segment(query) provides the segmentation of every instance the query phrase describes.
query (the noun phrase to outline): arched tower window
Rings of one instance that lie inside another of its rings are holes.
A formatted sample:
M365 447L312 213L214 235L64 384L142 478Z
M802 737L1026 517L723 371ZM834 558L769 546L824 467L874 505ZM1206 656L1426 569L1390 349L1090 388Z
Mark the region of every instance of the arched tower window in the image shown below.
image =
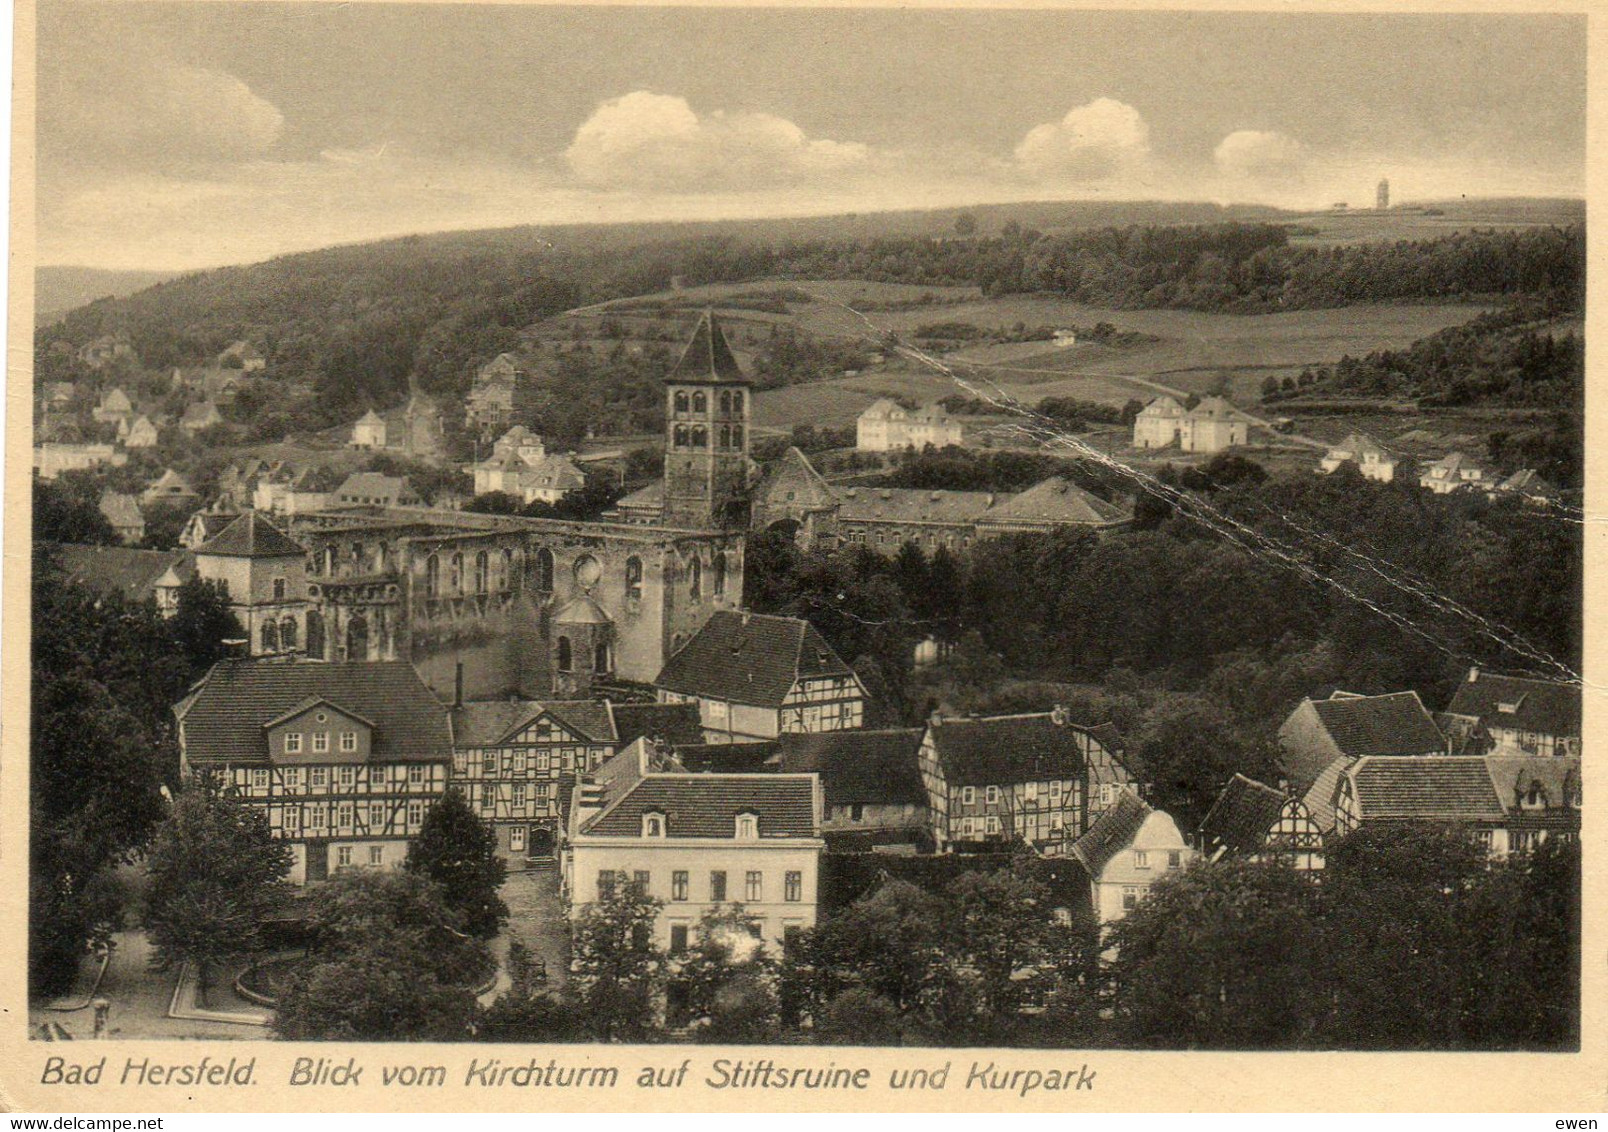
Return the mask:
M732 447L740 450L743 446L743 426L739 424L731 426Z
M460 595L463 591L464 573L464 562L462 553L453 553L450 562L449 585L451 593Z
M352 660L366 660L368 656L368 627L366 618L361 614L355 614L348 623L347 644L347 659Z
M439 596L439 576L440 572L439 559L436 554L432 554L426 559L425 582L426 597L435 598Z
M608 641L601 640L595 644L593 671L597 673L608 673L611 669Z
M692 399L692 411L696 414L702 414L707 412L707 397L704 392L698 391L693 394Z
M536 586L539 591L546 592L552 591L554 584L555 565L553 553L546 547L538 551L536 562Z
M275 577L272 583L273 599L276 601L283 601L286 596L286 580L282 577Z
M744 394L739 389L732 392L732 411L740 415L743 411L743 406Z
M296 620L291 616L286 616L280 622L280 639L281 647L287 651L293 650L297 647L298 632Z
M720 399L720 409L722 414L729 415L732 411L732 399L730 390L721 392Z
M701 425L695 425L691 428L690 435L690 444L692 448L699 450L705 449L707 445L708 434L706 428Z
M674 411L677 413L687 413L689 404L688 399L688 394L684 391L676 391L674 395Z
M279 651L279 638L276 622L270 620L263 623L260 630L260 641L262 652L271 653Z
M627 558L625 565L625 588L627 600L633 602L638 602L642 599L643 581L643 564L640 557L634 555Z
M689 431L687 426L683 424L675 424L673 431L673 446L680 448L686 447L689 441Z
M701 600L702 592L702 570L701 561L695 556L690 562L688 573L689 581L688 586L690 599L696 603Z
M390 568L390 550L387 542L381 541L378 545L377 549L378 561L378 569L383 572Z
M731 427L726 424L719 425L718 442L718 447L723 450L731 448Z
M488 576L489 560L486 551L480 551L475 556L474 577L475 593L484 595L488 590Z
M559 671L569 673L572 669L572 649L571 642L568 636L560 636L557 641L557 666Z

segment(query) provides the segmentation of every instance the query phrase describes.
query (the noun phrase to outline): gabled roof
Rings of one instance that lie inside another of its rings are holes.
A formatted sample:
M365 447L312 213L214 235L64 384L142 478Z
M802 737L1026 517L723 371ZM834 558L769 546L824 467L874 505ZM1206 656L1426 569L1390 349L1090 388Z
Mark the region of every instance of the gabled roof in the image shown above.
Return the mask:
M592 700L545 701L543 707L546 713L570 731L589 741L601 743L614 743L618 738L610 706L607 702Z
M1415 691L1407 691L1373 696L1338 696L1325 700L1311 701L1318 717L1341 752L1353 757L1376 755L1424 755L1441 753L1445 748L1444 739Z
M1375 453L1384 458L1393 460L1397 458L1393 452L1385 446L1364 433L1354 431L1338 444L1328 450L1327 457L1342 459L1357 459L1370 452Z
M253 510L248 510L235 519L216 536L194 549L197 555L256 558L306 556L307 549L287 536Z
M1125 787L1119 791L1115 803L1102 814L1072 846L1071 854L1085 866L1091 877L1098 878L1113 857L1131 844L1145 821L1154 810L1129 788Z
M924 731L919 729L851 730L815 733L786 733L775 741L782 772L814 772L820 774L828 806L912 804L925 807L928 800L918 766L918 754Z
M451 714L454 746L460 749L511 744L515 734L524 730L541 717L546 716L570 733L587 742L615 744L617 737L609 705L606 701L539 701L514 699L498 701L471 701L452 707Z
M1203 849L1209 853L1220 847L1231 853L1254 853L1265 846L1269 832L1277 821L1287 799L1284 793L1236 773L1216 800L1199 829Z
M680 358L666 378L667 383L724 383L748 385L750 381L742 372L712 311L705 311L700 317L691 337Z
M615 505L615 509L628 511L635 510L661 512L663 508L663 480L655 480L649 484L619 499Z
M1244 413L1221 396L1210 396L1203 399L1185 415L1193 419L1238 420L1246 419Z
M1582 692L1578 685L1535 679L1500 675L1475 669L1456 691L1447 709L1447 713L1477 718L1487 727L1510 728L1558 736L1577 737L1581 735Z
M154 481L145 489L147 492L172 495L183 494L195 495L194 490L183 476L169 467Z
M1019 494L1004 500L986 512L981 518L981 523L1010 522L1068 524L1081 524L1100 526L1127 521L1131 516L1122 508L1107 502L1060 476L1053 476Z
M675 757L689 771L697 773L774 773L782 769L777 764L778 740L763 740L754 742L685 744L674 747Z
M189 552L150 550L86 544L55 544L52 548L53 555L69 581L103 593L116 592L133 601L142 601L154 596L156 584L175 564L191 562Z
M654 703L620 703L612 705L614 721L620 743L625 746L643 737L660 741L678 749L685 745L695 745L703 743L704 735L697 703L658 704Z
M1345 755L1333 760L1318 772L1302 799L1303 803L1320 829L1327 834L1335 829L1335 809L1336 793L1339 782L1355 760Z
M385 500L387 505L417 497L406 477L390 476L375 472L361 472L351 474L335 490L337 496L350 496L360 498L372 498Z
M446 708L427 687L410 663L403 661L347 662L227 660L216 664L180 708L186 758L191 762L266 762L269 755L264 725L314 698L326 699L336 707L373 721L371 761L441 761L451 757L451 736Z
M785 504L801 510L829 509L837 505L837 495L797 447L789 447L781 458L768 471L758 493L766 500L777 505Z
M850 522L923 522L970 525L986 517L993 506L1012 497L1007 495L985 492L872 487L852 487L840 492L839 520Z
M643 816L651 812L665 815L666 838L735 838L736 818L745 813L757 814L759 839L816 838L815 778L810 775L694 773L654 770L653 753L645 740L639 740L605 764L596 777L604 785L603 810L580 823L580 835L641 838ZM610 768L619 771L609 776L600 772Z
M1496 488L1497 492L1520 494L1528 497L1553 500L1561 497L1558 489L1532 469L1525 468L1515 472L1500 483Z
M275 717L263 722L262 727L268 729L288 721L319 705L328 707L371 728L375 727L373 721L359 713L320 695L313 695Z
M359 425L366 425L370 426L384 423L384 418L379 415L375 410L371 408L356 422Z
M1079 740L1098 742L1095 732L1074 723L1057 723L1054 713L1037 713L966 719L937 719L928 728L946 777L952 785L988 785L1080 777L1087 763Z
M864 410L860 415L859 419L882 420L890 419L894 414L904 412L903 407L890 398L879 398Z
M1481 471L1477 462L1463 453L1454 451L1437 461L1427 464L1424 469L1424 473L1433 475L1437 478L1446 478L1457 474L1466 468L1475 472Z
M1521 798L1533 785L1541 788L1546 810L1568 810L1581 804L1581 760L1579 756L1486 756L1485 762L1499 800L1511 810L1522 811Z
M1361 758L1346 773L1353 787L1359 821L1389 821L1393 820L1499 822L1506 816L1484 758L1473 757L1403 758L1385 756Z
M1182 405L1171 396L1164 395L1155 398L1145 405L1140 414L1150 416L1180 417L1184 415L1185 411Z
M667 691L767 708L778 708L799 678L841 676L853 678L853 672L812 625L796 618L723 610L715 612L699 631L667 661L654 685Z
M134 495L107 490L102 492L98 506L100 511L114 527L129 527L143 525L144 520L137 500Z

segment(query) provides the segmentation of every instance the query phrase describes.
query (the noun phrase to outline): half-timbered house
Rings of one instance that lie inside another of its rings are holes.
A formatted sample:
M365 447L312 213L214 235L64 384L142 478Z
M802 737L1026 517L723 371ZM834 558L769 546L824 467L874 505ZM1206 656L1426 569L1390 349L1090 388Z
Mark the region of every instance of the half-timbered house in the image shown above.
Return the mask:
M1304 801L1236 773L1210 809L1199 830L1200 851L1213 861L1227 855L1286 860L1299 870L1308 871L1323 868L1323 833Z
M1156 880L1184 869L1196 854L1183 838L1170 814L1154 809L1129 788L1121 787L1114 802L1072 846L1069 855L1083 864L1091 880L1091 904L1097 921L1103 925L1119 920L1139 906Z
M219 662L175 709L182 771L212 770L249 805L264 811L274 836L289 842L295 853L289 880L298 884L326 879L332 872L350 868L388 868L400 865L431 807L447 789L452 753L448 712L407 662L228 661Z

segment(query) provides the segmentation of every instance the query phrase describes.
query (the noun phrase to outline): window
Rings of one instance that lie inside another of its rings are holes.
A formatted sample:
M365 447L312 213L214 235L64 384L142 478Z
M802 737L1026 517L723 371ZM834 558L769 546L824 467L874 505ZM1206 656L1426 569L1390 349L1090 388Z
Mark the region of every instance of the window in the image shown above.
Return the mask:
M710 876L710 900L714 903L721 903L727 900L727 875L725 871L711 871Z
M253 788L261 789L266 788L269 784L269 771L266 769L258 768L252 770L252 784Z
M746 871L745 878L745 902L758 902L763 900L763 875L761 871Z
M539 591L548 592L552 590L554 585L555 567L554 555L551 550L544 548L539 550L536 559L536 586Z
M326 788L328 784L328 768L322 767L313 767L309 769L309 786L315 788Z
M670 929L670 937L669 954L674 955L681 955L687 952L689 931L687 924L671 924Z
M278 601L283 601L286 596L286 580L282 577L275 577L272 583L273 600Z
M346 868L352 865L352 846L340 846L337 850L337 866L340 868Z
M689 412L689 401L687 391L676 391L673 399L674 412L683 414Z
M474 585L476 594L485 594L488 590L488 582L489 560L486 551L481 551L476 554L474 565Z
M505 592L512 588L513 568L513 550L505 548L500 552L501 572L498 580L500 589Z
M261 647L264 652L278 652L278 635L276 622L269 620L262 624L260 632Z
M702 450L707 447L708 437L708 429L702 425L693 425L690 431L690 446L695 449Z
M753 840L758 838L758 815L750 813L737 814L735 834L739 840Z
M526 803L526 785L521 782L512 784L511 791L511 804L516 810L524 807Z
M615 882L615 875L612 869L604 869L599 871L597 878L597 899L601 901L610 898L613 894Z
M600 674L608 673L611 669L609 646L607 641L600 641L595 644L593 671Z
M286 616L281 620L280 627L281 646L286 650L292 650L296 647L298 635L297 624L294 618L290 616Z
M517 776L524 776L527 772L527 752L523 750L516 750L513 754L513 773Z
M464 561L462 553L454 553L450 560L449 582L450 590L453 594L462 594L464 587Z
M408 782L412 785L420 785L425 783L426 779L426 767L421 764L413 764L408 767Z
M1138 908L1140 889L1136 886L1125 886L1122 895L1122 907L1124 911L1130 911Z
M369 865L372 867L380 867L383 863L383 846L369 846Z
M731 426L731 443L733 448L741 449L743 445L743 426L739 424L735 424Z
M1536 833L1532 831L1510 830L1508 834L1509 853L1526 853L1532 851L1537 843Z
M307 829L323 829L326 824L326 811L324 803L314 803L309 805L307 817Z
M1141 850L1135 850L1133 854L1133 864L1136 869L1145 869L1149 868L1148 857L1147 851Z
M987 804L998 804L1000 800L1000 791L998 786L992 785L986 787L985 796L985 800Z
M961 794L961 802L965 805L971 805L975 804L975 788L971 786L962 787Z
M650 872L645 870L636 870L633 874L632 886L634 891L640 895L648 895L651 881Z
M427 598L435 598L439 596L439 575L440 571L438 555L432 554L426 559L425 580L425 589Z
M1023 790L1023 795L1024 801L1032 803L1037 801L1038 793L1038 783L1030 782L1024 785Z
M730 414L732 410L731 396L730 391L723 391L720 396L720 410L722 414Z
M1177 869L1181 867L1182 861L1182 856L1181 851L1174 850L1168 852L1168 869Z
M859 803L854 803L849 806L849 817L851 822L857 823L863 821L863 804Z
M299 806L293 805L285 808L283 819L284 828L287 834L294 834L299 832L301 824L301 811Z
M677 870L672 872L671 900L676 901L684 901L688 900L689 874L684 870Z
M707 412L708 404L706 393L697 390L692 397L692 412L701 414Z
M494 815L496 809L497 795L495 786L487 786L482 788L480 800L482 813L488 816Z
M1115 796L1115 785L1111 783L1101 783L1099 789L1099 801L1102 806L1108 806L1113 804Z
M665 820L664 815L656 813L643 814L642 821L642 837L658 838L665 836Z
M991 814L987 819L987 823L986 830L988 835L999 835L1002 830L1000 818Z
M687 446L689 442L689 431L687 425L678 423L674 426L673 433L673 447L679 448L683 448Z
M302 733L298 732L286 732L284 735L284 753L289 754L295 754L302 752Z
M626 597L629 603L637 603L641 601L643 586L643 564L641 558L633 555L627 558L625 565L625 581Z
M511 852L519 853L524 851L526 847L526 826L515 826L510 828L509 841L509 847Z
M572 672L573 659L571 642L568 636L559 636L557 643L557 667L560 672Z
M787 871L784 878L784 899L789 902L797 902L802 900L802 871Z
M336 825L341 828L352 828L355 823L355 804L348 801L338 803L336 811Z
M287 787L300 787L302 783L302 767L289 767L282 772L283 784Z
M382 829L388 824L388 816L386 804L381 803L370 803L369 820L370 827L377 830Z
M329 733L326 731L317 731L312 734L311 750L315 753L324 753L329 751Z
M482 759L482 774L486 777L492 777L497 774L498 764L498 757L495 751L488 750L483 752Z
M702 587L702 580L701 576L702 570L701 561L695 556L689 563L688 572L688 590L690 598L693 602L701 601Z
M722 551L717 551L714 558L714 569L713 592L717 599L723 597L726 591L728 566L726 554Z
M346 766L339 769L339 782L342 787L350 788L355 785L356 772L354 767Z
M425 815L424 804L422 800L414 799L407 802L407 822L410 829L416 829L421 825Z
M741 414L743 410L743 400L744 394L740 391L733 391L732 396L732 412Z

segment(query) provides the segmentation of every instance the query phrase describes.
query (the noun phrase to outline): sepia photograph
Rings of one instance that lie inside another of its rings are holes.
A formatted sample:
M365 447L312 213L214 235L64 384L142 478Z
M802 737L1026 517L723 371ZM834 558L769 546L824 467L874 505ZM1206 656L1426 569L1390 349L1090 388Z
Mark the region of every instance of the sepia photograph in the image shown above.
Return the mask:
M702 1087L750 1096L856 1089L854 1048L935 1053L879 1087L1026 1096L1019 1063L959 1051L1052 1051L1037 1097L1089 1089L1091 1051L1574 1052L1581 1051L1588 30L1584 13L686 7L40 0L32 6L31 303L13 346L13 438L31 394L32 478L7 485L33 552L6 565L27 643L26 829L26 1032L30 1042L204 1040L148 1059L29 1044L28 1086L126 1085L261 1083L252 1043L304 1042L287 1084L338 1087L357 1043L457 1043L450 1066L406 1066L410 1085L595 1091L630 1084L602 1046L711 1046Z

